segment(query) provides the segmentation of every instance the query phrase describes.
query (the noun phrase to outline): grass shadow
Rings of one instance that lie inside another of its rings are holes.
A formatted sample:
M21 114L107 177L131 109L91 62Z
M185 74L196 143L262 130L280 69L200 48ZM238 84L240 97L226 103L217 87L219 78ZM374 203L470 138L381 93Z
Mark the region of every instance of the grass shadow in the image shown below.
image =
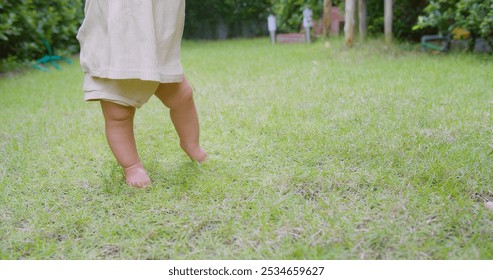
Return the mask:
M124 191L130 188L126 185L123 172L120 166L114 161L107 161L102 164L101 170L99 172L99 177L101 180L101 184L102 190L105 194L112 195L121 195Z
M183 191L191 189L195 187L203 168L196 162L189 161L178 163L168 164L161 162L154 161L153 163L146 165L153 182L152 188L158 188L175 189L178 191Z

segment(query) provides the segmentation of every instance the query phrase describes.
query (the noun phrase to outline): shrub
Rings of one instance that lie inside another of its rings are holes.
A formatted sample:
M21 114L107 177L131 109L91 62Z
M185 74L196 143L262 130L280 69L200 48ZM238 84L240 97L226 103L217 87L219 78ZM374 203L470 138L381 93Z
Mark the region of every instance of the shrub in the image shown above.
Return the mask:
M254 1L236 0L204 0L202 1L188 1L185 33L185 38L202 38L209 39L218 38L247 37L267 34L267 17L270 12L277 16L278 32L298 32L300 28L302 20L302 11L306 5L314 11L314 18L321 16L323 0L258 0Z
M186 6L186 18L184 36L186 38L213 39L219 38L244 37L254 36L262 34L262 25L266 19L269 0L246 1L240 0L205 0L201 1L187 1Z
M429 30L416 30L412 28L416 23L419 16L428 3L428 0L395 0L393 7L393 36L398 39L403 40L409 40L418 41L423 34L429 32ZM382 34L384 31L384 0L367 0L368 31L369 34L373 35Z
M419 17L419 21L414 28L419 29L427 27L436 27L441 33L446 34L450 33L455 28L463 28L469 31L472 38L471 43L474 45L475 40L480 37L490 41L490 45L493 45L493 0L431 0L429 4L424 11L424 15Z
M58 53L64 54L78 52L78 43L75 36L83 18L83 0L20 0L16 1L0 0L0 59L3 63L14 59L19 61L32 60L40 57L48 52L42 42L42 38L46 39Z
M313 16L315 20L322 15L323 5L323 0L272 0L271 2L272 12L277 16L278 30L280 32L299 32L300 30L303 17L303 9L307 6L313 10Z

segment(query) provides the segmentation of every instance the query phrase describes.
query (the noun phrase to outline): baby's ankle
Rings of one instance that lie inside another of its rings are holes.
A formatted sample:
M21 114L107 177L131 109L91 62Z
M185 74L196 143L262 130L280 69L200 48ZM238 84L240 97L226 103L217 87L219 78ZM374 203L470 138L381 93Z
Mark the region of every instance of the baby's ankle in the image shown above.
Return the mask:
M188 143L180 142L181 147L191 159L200 163L203 163L207 158L207 153L202 149L198 143Z
M123 166L122 164L122 166L124 170L124 172L127 172L140 168L144 169L143 165L140 161L136 163L128 166Z

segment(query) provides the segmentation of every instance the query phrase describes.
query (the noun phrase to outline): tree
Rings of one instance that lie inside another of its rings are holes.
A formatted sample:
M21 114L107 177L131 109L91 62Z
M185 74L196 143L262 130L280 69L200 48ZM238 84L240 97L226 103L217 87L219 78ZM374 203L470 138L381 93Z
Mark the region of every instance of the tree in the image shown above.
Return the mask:
M358 0L358 10L359 18L358 16L359 24L359 33L361 40L366 40L367 34L367 30L368 26L367 21L367 1L365 0Z
M323 5L323 33L325 36L329 36L331 28L331 13L332 1L330 0L324 0Z
M355 15L355 0L346 0L345 3L345 21L344 26L345 38L345 42L348 47L352 47L354 43L354 37Z
M392 34L393 13L393 0L385 0L384 13L384 29L385 39L387 43L391 43L393 35Z

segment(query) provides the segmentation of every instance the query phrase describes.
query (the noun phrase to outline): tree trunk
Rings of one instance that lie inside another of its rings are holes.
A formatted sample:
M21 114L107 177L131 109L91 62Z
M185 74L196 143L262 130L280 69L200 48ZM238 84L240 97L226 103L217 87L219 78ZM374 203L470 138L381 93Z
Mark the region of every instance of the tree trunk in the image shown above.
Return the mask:
M332 0L324 0L323 19L323 34L328 37L330 33L331 29L331 14Z
M359 34L360 38L362 41L366 40L367 36L367 5L366 0L358 0L359 4L358 8L359 18Z
M355 0L345 0L345 26L344 24L345 40L346 46L351 47L353 46L354 42L354 36L355 14Z
M384 26L385 40L388 44L392 41L393 34L392 36L392 31L393 11L393 0L385 0L384 4Z

